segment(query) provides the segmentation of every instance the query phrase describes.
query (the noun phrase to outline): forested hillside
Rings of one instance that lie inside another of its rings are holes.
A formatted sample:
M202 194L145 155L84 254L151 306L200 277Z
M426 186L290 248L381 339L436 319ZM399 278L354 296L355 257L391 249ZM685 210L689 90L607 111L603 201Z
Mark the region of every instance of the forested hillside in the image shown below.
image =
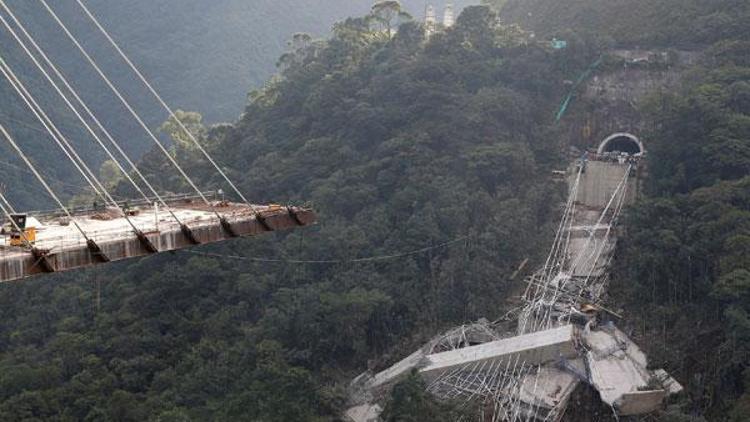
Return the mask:
M648 128L642 135L649 151L649 172L643 201L631 208L625 221L626 233L616 256L613 304L623 305L631 329L650 356L653 366L670 368L687 388L687 397L670 408L664 420L717 420L746 421L750 412L750 380L747 363L750 352L750 312L748 247L750 151L749 103L750 71L747 53L750 36L750 3L742 1L582 1L509 0L502 10L503 19L519 23L539 36L572 39L583 36L612 47L686 49L701 52L699 63L684 75L678 91L655 94L641 110Z
M259 201L312 201L322 223L312 230L232 243L208 252L279 259L277 264L178 254L65 277L68 281L34 280L2 289L1 328L3 382L0 419L19 420L32 417L65 420L334 420L342 405L342 386L369 360L381 366L441 328L483 316L496 316L515 285L509 278L524 259L538 260L553 229L563 186L550 182L550 171L562 165L551 122L566 77L592 59L583 45L578 56L555 53L529 42L525 35L498 25L487 8L471 8L461 15L455 29L426 41L419 24L404 24L392 40L354 18L336 26L330 41L301 48L279 80L255 94L238 124L212 129L206 142L222 162L228 163L248 196ZM429 251L367 263L349 263L346 259L399 254L429 246ZM285 264L283 259L342 260L338 263ZM161 164L150 156L143 167L154 172ZM194 167L209 182L212 173L196 161ZM188 158L192 151L180 149L177 154Z
M488 3L502 4L502 16L506 21L515 22L543 37L564 36L574 33L585 34L622 46L647 48L656 45L678 48L695 48L726 39L750 39L748 24L750 17L746 0L534 0L487 0Z
M259 88L277 71L276 64L294 33L308 33L314 38L327 36L333 23L349 17L365 14L371 6L370 0L268 0L248 2L244 0L169 0L163 1L137 0L129 1L93 0L86 3L171 105L181 109L199 111L208 122L232 121L246 104L248 90ZM154 146L71 43L38 1L8 0L8 4L111 131L121 142L125 150L137 158ZM21 142L31 157L66 198L85 191L85 183L46 134L42 127L3 78L0 82L0 94L4 100L0 108L0 120ZM154 130L167 118L166 113L127 69L96 28L85 16L74 0L67 0L50 4L136 108ZM96 171L105 157L86 133L4 28L0 27L1 56L12 65L29 89ZM3 140L0 144L0 181L9 186L20 186L25 182L26 189L9 189L9 196L19 209L50 208L52 204L37 182L28 182L30 176ZM417 0L404 1L404 8L421 20L425 4ZM472 2L460 1L455 3L457 10ZM441 0L434 3L441 8L446 3Z
M750 63L746 53L750 45L746 42L729 42L714 46L681 89L654 100L649 109L653 117L649 165L652 173L648 183L649 197L630 211L626 222L627 234L620 251L616 274L617 299L626 305L629 319L635 318L640 333L656 364L673 368L679 378L685 382L692 400L686 407L685 413L705 416L707 420L745 421L750 413L750 371L747 364L750 352L750 171Z
M646 109L649 176L643 201L627 211L625 235L617 253L612 305L631 323L629 332L647 351L655 367L665 367L685 385L687 394L654 419L664 421L745 420L750 410L748 363L750 352L750 232L750 64L747 57L748 2L695 0L663 20L663 2L622 9L623 2L511 0L503 12L505 23L519 21L536 35L499 22L487 7L467 7L453 29L426 39L418 22L403 24L392 39L355 16L335 25L324 43L302 37L283 55L263 62L265 67L280 62L279 75L251 91L243 113L232 124L199 127L198 114L185 115L205 144L250 198L258 202L311 203L319 213L319 225L306 230L277 234L91 270L0 286L0 420L115 421L335 421L344 405L344 388L352 376L367 368L383 368L444 328L481 317L496 318L508 310L524 275L512 276L526 258L534 269L554 236L566 187L551 180L552 170L564 169L570 158L554 117L573 80L601 55L607 44L685 46L706 52L697 67L684 76L681 89L651 99ZM389 421L454 420L452 410L431 401L413 378L395 389L385 413ZM212 168L175 135L174 155L189 165L203 187L223 187ZM187 190L160 157L149 152L141 166L165 190ZM137 13L123 2L110 9L139 22L132 28L110 16L113 31L129 31L147 52L150 47ZM544 38L573 32L567 49L552 50ZM701 33L716 16L726 20ZM637 29L625 32L620 19ZM178 24L164 33L182 33Z

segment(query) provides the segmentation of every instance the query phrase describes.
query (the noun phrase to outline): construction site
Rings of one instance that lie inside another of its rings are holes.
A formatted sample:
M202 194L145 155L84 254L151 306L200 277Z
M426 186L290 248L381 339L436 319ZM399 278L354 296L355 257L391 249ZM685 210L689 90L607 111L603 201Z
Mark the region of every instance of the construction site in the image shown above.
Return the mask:
M384 399L395 384L415 371L423 378L428 392L441 400L477 409L476 421L561 421L565 416L574 393L582 389L593 389L615 418L645 415L662 408L667 398L683 391L682 386L663 369L651 369L646 354L616 326L620 317L607 307L607 291L610 280L609 269L618 235L617 226L622 209L636 199L645 169L645 147L636 136L626 133L615 133L603 140L598 147L576 157L564 174L569 194L555 238L545 264L525 280L526 288L522 298L524 305L491 322L487 319L458 327L440 335L404 359L377 373L367 371L353 380L350 386L350 407L346 412L346 419L353 422L378 422Z

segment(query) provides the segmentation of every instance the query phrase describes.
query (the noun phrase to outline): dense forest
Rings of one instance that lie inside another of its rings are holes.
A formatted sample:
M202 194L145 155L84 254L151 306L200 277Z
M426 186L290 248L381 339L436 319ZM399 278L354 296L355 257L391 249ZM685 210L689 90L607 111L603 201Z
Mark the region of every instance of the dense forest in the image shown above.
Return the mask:
M551 172L565 167L570 157L554 118L572 80L602 53L603 37L622 44L647 42L668 47L697 32L683 19L648 21L637 15L618 15L624 22L642 29L630 33L560 14L548 34L566 30L576 33L566 50L551 49L534 22L519 21L536 34L507 23L524 2L525 16L540 16L554 2L510 0L499 16L488 7L468 7L453 28L426 39L419 22L405 22L392 37L373 29L368 20L357 16L338 22L324 41L298 36L278 61L278 74L249 95L244 112L234 124L204 125L198 113L180 114L251 199L261 202L308 203L315 207L321 223L309 229L244 240L77 273L37 279L0 287L0 420L115 421L333 421L342 412L346 382L367 367L380 368L400 358L440 330L462 322L502 315L522 284L513 274L527 257L531 269L542 259L557 225L566 186L552 181ZM700 63L686 75L680 89L652 98L645 106L648 123L649 174L643 200L627 211L625 237L617 252L613 295L654 364L669 369L687 387L687 395L654 418L665 421L744 420L750 411L750 237L750 64L746 37L750 4L726 1L733 9L724 24L685 42L702 50ZM455 420L455 410L428 397L417 378L410 378L395 388L383 415L390 421ZM190 166L204 187L223 187L213 171L167 122L162 131L173 138L173 155ZM187 190L159 155L152 152L145 155L141 167L167 191ZM568 2L574 17L596 12L611 19L621 3ZM708 19L717 13L716 2L693 0L692 16ZM351 262L355 258L394 256L377 262Z
M630 210L626 223L627 233L618 258L616 287L631 316L637 316L640 332L654 354L652 358L676 370L689 387L692 401L687 407L688 414L706 415L707 420L744 421L750 413L750 371L747 364L750 353L750 195L750 65L747 55L749 42L732 41L719 44L711 48L680 90L655 99L648 107L654 119L651 133L650 168L652 174L647 183L648 198Z
M336 417L342 404L342 385L367 362L391 359L441 328L495 313L514 286L508 278L524 259L540 256L552 229L563 187L550 183L549 173L562 162L546 140L553 139L552 115L565 89L561 81L592 59L582 47L580 57L553 52L527 41L524 34L501 26L486 8L469 8L459 17L455 29L426 41L419 23L405 23L391 40L356 17L336 25L329 41L301 46L275 83L251 94L252 102L236 125L211 128L205 141L220 161L228 164L247 195L259 201L312 201L322 223L312 230L238 242L210 251L255 257L339 260L407 251L457 240L432 252L383 262L310 265L259 264L178 254L105 270L66 275L67 283L36 280L4 288L2 312L3 365L7 385L0 409L3 418L120 419L306 420ZM160 176L168 190L182 190L154 154L146 156L143 168ZM210 185L214 173L197 158L191 167ZM177 156L186 159L196 156L184 143L175 142ZM529 81L530 68L544 77Z
M746 1L742 0L570 0L486 0L489 4L502 5L502 16L506 21L518 23L542 37L575 33L579 35L583 34L623 46L646 48L656 46L675 48L698 48L730 38L750 39L747 23L750 18Z

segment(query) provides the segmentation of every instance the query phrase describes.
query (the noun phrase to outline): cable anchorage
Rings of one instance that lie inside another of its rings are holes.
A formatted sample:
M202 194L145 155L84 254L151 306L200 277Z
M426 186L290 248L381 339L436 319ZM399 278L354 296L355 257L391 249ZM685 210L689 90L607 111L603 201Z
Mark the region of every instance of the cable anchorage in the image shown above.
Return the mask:
M304 226L304 222L302 222L297 213L291 206L287 206L287 211L289 215L294 221L298 226Z
M135 233L139 241L144 248L150 253L155 254L159 252L159 250L141 230L136 230Z
M188 241L194 245L198 245L201 243L196 237L193 231L185 224L180 224L180 229L182 233L188 240Z
M103 263L106 263L111 261L109 257L106 255L95 241L91 239L86 242L89 250L94 258Z

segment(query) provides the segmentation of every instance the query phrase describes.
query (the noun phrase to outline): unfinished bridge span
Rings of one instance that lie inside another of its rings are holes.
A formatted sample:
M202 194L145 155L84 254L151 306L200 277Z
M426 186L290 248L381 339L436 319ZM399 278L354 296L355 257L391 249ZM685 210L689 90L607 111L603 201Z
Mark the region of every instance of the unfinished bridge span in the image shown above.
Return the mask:
M214 243L239 237L245 237L310 225L315 222L316 217L313 211L307 208L276 205L254 205L252 209L245 205L218 200L212 201L210 208L191 197L168 200L170 210L163 209L157 204L128 205L128 218L139 231L133 230L126 218L116 209L112 207L74 211L73 217L89 239L84 238L72 225L68 216L61 212L35 213L23 214L26 218L23 231L33 230L35 240L21 238L7 217L0 233L0 282L7 282L41 274L74 270L106 263L192 247L197 245ZM217 217L215 210L221 211L221 218Z
M428 391L438 398L477 408L476 421L561 421L565 415L574 392L580 388L590 388L598 392L603 404L611 408L615 417L647 414L660 408L667 396L681 392L683 387L662 369L651 370L646 356L632 340L615 326L616 317L608 306L607 288L610 281L609 266L617 239L616 227L622 208L635 201L644 169L645 146L636 136L626 133L615 133L603 140L598 147L579 155L565 172L569 193L558 229L544 265L526 279L523 305L494 323L484 320L458 327L438 336L411 355L378 373L367 371L353 380L350 386L350 406L344 417L351 422L377 422L390 388L413 371L417 371L425 381Z
M222 184L229 187L238 203L231 203L207 194L190 175L189 163L179 163L175 154L161 142L127 97L58 14L46 0L38 0L51 19L84 61L83 66L91 68L152 142L156 153L162 153L164 163L179 175L180 183L192 189L191 197L174 198L158 191L163 173L146 177L118 140L79 94L78 89L57 65L8 2L0 0L0 29L8 33L28 60L29 69L38 73L52 98L60 99L97 150L101 150L122 177L123 184L141 197L125 201L115 200L108 183L103 183L91 163L76 150L81 148L65 134L65 128L45 110L50 107L34 95L12 64L0 57L0 73L20 101L41 126L51 145L60 149L77 173L87 185L84 197L95 205L90 209L72 210L57 193L48 179L29 156L29 142L17 141L0 121L0 142L6 142L27 168L22 170L32 175L61 211L53 213L17 213L5 193L0 192L0 282L16 280L38 274L71 270L119 260L311 224L315 221L315 214L308 208L273 205L258 205L250 202L198 139L202 134L192 132L156 90L98 19L81 0L74 1L120 59L164 111L183 139L217 173ZM28 189L28 181L15 188Z

